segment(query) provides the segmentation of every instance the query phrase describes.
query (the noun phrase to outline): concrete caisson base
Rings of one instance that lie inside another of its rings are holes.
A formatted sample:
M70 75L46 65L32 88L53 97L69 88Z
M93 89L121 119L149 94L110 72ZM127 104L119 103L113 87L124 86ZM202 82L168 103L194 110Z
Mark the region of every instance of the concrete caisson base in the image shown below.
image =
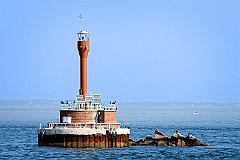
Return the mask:
M104 135L100 134L86 135L75 135L71 134L67 135L65 134L47 135L43 133L39 133L38 136L38 145L41 146L47 146L66 147L76 148L91 147L101 148L114 147L128 147L129 145L129 135L127 134L117 134L119 135L113 134L108 134Z

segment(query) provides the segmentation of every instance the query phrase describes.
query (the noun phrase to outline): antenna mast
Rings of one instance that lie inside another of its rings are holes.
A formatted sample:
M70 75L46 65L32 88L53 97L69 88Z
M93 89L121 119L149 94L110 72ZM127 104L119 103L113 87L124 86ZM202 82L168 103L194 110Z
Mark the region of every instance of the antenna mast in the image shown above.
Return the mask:
M80 21L80 30L85 30L84 29L84 26L82 22L82 18L84 18L80 15L82 14L79 15ZM82 29L81 28L82 26Z

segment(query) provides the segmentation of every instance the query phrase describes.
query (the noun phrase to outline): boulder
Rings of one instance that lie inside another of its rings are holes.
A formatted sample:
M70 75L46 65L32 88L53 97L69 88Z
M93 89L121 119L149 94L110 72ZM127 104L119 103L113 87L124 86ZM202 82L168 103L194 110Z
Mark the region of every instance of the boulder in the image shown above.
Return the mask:
M211 146L211 145L206 143L202 143L199 141L193 136L192 136L189 132L187 137L185 137L182 135L177 131L173 134L171 138L168 138L167 136L160 132L156 129L154 133L155 135L153 139L152 136L149 135L144 138L137 141L129 139L129 145L149 145L166 146Z
M162 133L160 132L156 129L154 133L155 134L154 138L155 140L160 139L168 139L168 137Z

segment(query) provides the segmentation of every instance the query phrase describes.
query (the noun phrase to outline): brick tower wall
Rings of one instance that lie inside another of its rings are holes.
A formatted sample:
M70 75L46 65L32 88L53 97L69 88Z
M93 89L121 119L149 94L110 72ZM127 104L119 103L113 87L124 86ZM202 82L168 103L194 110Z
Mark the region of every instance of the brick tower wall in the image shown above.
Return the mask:
M117 122L116 115L116 110L102 110L104 111L100 111L100 113L98 117L98 122L101 123L115 123Z
M64 122L63 121L63 117L71 117L71 123L94 123L95 121L95 119L97 112L96 110L83 110L79 111L75 110L71 111L73 110L60 110L60 123Z
M105 110L104 113L104 123L116 123L117 119L116 121L116 110Z

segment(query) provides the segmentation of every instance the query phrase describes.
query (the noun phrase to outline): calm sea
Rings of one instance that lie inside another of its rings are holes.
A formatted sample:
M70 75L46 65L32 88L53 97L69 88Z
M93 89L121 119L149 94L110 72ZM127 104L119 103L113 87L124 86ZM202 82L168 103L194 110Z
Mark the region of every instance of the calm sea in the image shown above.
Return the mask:
M59 121L59 103L57 102L43 100L23 101L0 101L0 158L3 159L226 159L240 159L240 104L236 103L230 103L226 104L218 103L118 103L118 122L122 122L122 126L131 126L131 133L130 138L137 140L145 138L148 135L152 135L156 128L169 137L178 129L181 134L185 135L189 132L202 142L210 143L213 146L188 147L134 146L123 148L70 148L48 147L39 147L37 144L37 132L40 122L44 122ZM197 112L199 114L191 114Z

